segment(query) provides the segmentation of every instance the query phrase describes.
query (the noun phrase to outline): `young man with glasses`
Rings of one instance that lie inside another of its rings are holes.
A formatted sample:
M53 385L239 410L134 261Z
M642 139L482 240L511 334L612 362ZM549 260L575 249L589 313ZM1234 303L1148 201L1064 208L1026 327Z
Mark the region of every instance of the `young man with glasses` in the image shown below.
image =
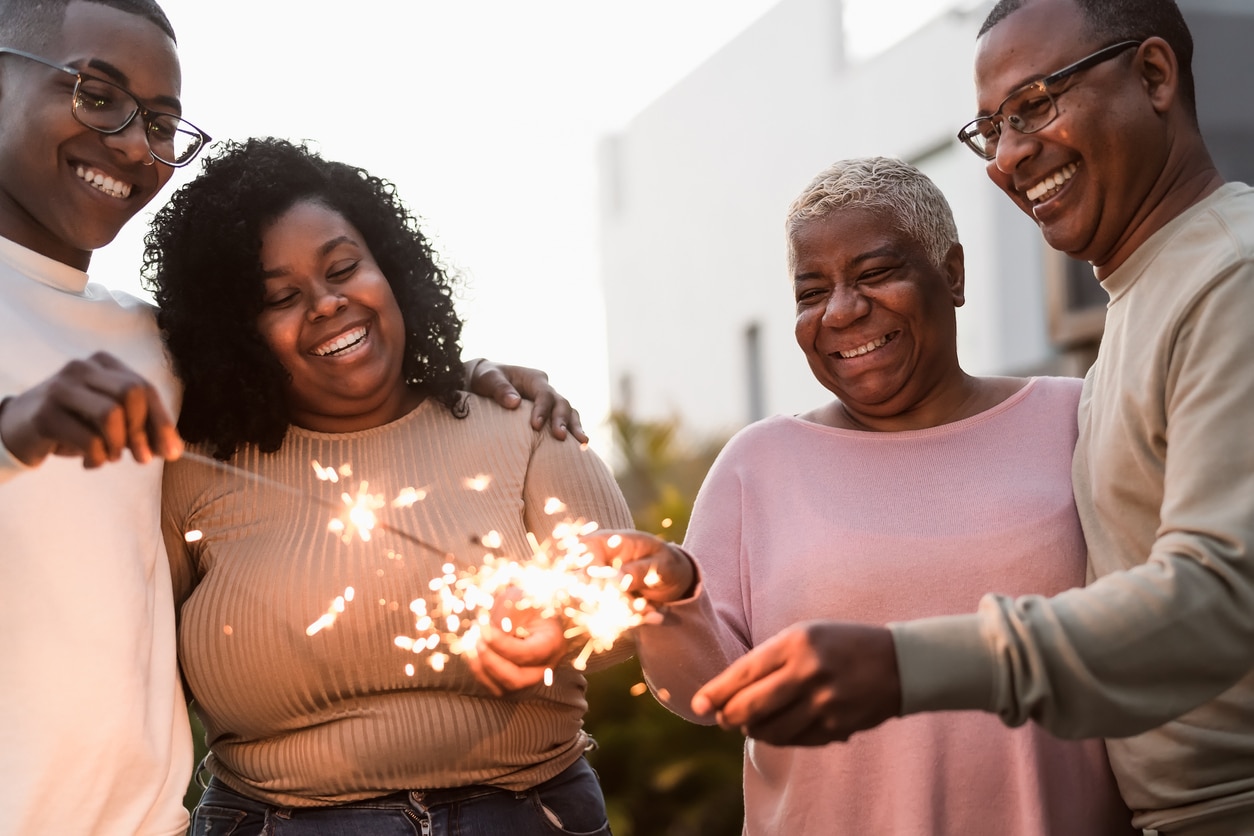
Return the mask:
M1188 836L1254 834L1254 400L1254 188L1222 181L1198 129L1191 71L1192 38L1173 0L1000 0L982 27L975 60L978 115L958 136L987 163L988 176L1037 223L1050 246L1090 262L1111 298L1101 353L1085 384L1072 476L1089 551L1091 585L1050 598L987 595L976 614L893 624L888 629L836 623L809 626L809 657L783 656L784 642L761 646L716 677L694 699L694 709L777 744L839 740L899 714L963 708L995 712L1011 725L1035 721L1063 737L1105 737L1121 791L1139 827Z
M149 306L88 282L90 257L161 190L176 167L190 163L210 137L182 116L180 69L172 26L153 0L0 0L0 334L7 352L0 373L0 641L0 834L90 834L101 836L171 836L184 833L188 820L182 804L192 765L188 721L175 661L175 632L169 573L159 527L160 466L150 460L175 456L182 450L170 408L179 398ZM512 407L520 402L514 388L534 396L533 427L549 420L553 435L583 438L577 414L532 370L473 364L474 389Z

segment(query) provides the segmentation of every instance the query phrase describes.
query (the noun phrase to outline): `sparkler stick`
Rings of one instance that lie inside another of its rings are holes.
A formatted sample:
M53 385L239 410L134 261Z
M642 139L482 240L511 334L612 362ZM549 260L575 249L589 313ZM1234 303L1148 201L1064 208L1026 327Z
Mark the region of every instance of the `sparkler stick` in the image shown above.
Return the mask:
M300 488L262 476L229 463L201 454L185 450L181 457L185 460L189 460L225 473L241 476L257 484L311 500L338 512L344 510L343 506L331 499L313 494ZM448 551L426 541L401 529L381 521L375 521L374 526L403 540L442 557L447 556Z

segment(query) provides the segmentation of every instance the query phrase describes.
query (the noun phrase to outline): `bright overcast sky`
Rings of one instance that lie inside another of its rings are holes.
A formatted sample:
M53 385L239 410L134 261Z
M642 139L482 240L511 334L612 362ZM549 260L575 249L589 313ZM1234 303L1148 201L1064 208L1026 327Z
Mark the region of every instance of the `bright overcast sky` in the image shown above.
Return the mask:
M531 0L353 0L341 3L278 0L161 0L179 35L185 116L218 139L266 135L315 140L325 156L358 165L392 181L431 234L443 258L463 276L464 352L543 368L581 410L588 425L599 425L609 409L603 307L597 269L595 160L598 139L619 127L773 6L777 0ZM871 52L923 23L954 0L847 0L846 29L854 56ZM147 211L92 261L94 279L135 292ZM593 444L607 456L609 439L597 431ZM197 171L196 163L175 175L175 186Z

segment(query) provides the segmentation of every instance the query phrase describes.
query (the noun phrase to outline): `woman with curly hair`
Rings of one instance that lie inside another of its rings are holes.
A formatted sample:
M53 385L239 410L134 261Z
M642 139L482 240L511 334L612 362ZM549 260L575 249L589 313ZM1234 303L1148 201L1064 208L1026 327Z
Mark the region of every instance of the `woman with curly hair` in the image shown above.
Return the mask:
M551 686L483 646L479 655L453 656L439 672L393 642L415 631L409 603L450 570L478 564L485 550L475 536L496 531L504 554L530 554L526 533L547 534L554 524L549 497L562 499L566 515L626 528L630 513L608 470L593 453L532 428L527 416L461 390L460 329L449 278L390 183L284 140L257 139L229 144L206 161L203 175L181 188L158 214L146 244L145 275L160 305L160 324L186 391L179 429L197 453L166 465L163 524L175 580L181 668L208 736L210 781L192 822L197 834L490 834L609 833L604 805L595 775L582 756L591 741L582 728L586 680L569 664L555 664ZM355 478L364 492L409 498L382 511L386 524L369 541L328 531L328 509L352 493ZM597 659L603 665L627 655L624 646Z

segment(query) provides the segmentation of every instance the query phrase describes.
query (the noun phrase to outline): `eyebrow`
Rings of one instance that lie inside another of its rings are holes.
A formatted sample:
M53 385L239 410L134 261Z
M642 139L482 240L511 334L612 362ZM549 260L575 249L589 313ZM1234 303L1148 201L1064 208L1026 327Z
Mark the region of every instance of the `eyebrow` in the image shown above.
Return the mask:
M897 257L899 253L898 249L891 245L886 245L882 247L858 254L850 262L856 265L868 260L883 257ZM801 273L794 275L794 284L803 281L819 276L821 274L816 271Z
M105 60L97 58L91 58L86 63L86 68L108 77L106 80L110 80L125 88L134 95L129 87L130 81L125 72ZM152 103L161 105L171 110L177 115L181 115L181 101L176 97L162 95L149 99Z
M359 247L361 246L356 239L347 235L340 235L325 242L316 250L319 258L324 257L342 244L347 244ZM262 279L279 278L290 273L292 268L288 266L281 266L271 270L262 270Z

